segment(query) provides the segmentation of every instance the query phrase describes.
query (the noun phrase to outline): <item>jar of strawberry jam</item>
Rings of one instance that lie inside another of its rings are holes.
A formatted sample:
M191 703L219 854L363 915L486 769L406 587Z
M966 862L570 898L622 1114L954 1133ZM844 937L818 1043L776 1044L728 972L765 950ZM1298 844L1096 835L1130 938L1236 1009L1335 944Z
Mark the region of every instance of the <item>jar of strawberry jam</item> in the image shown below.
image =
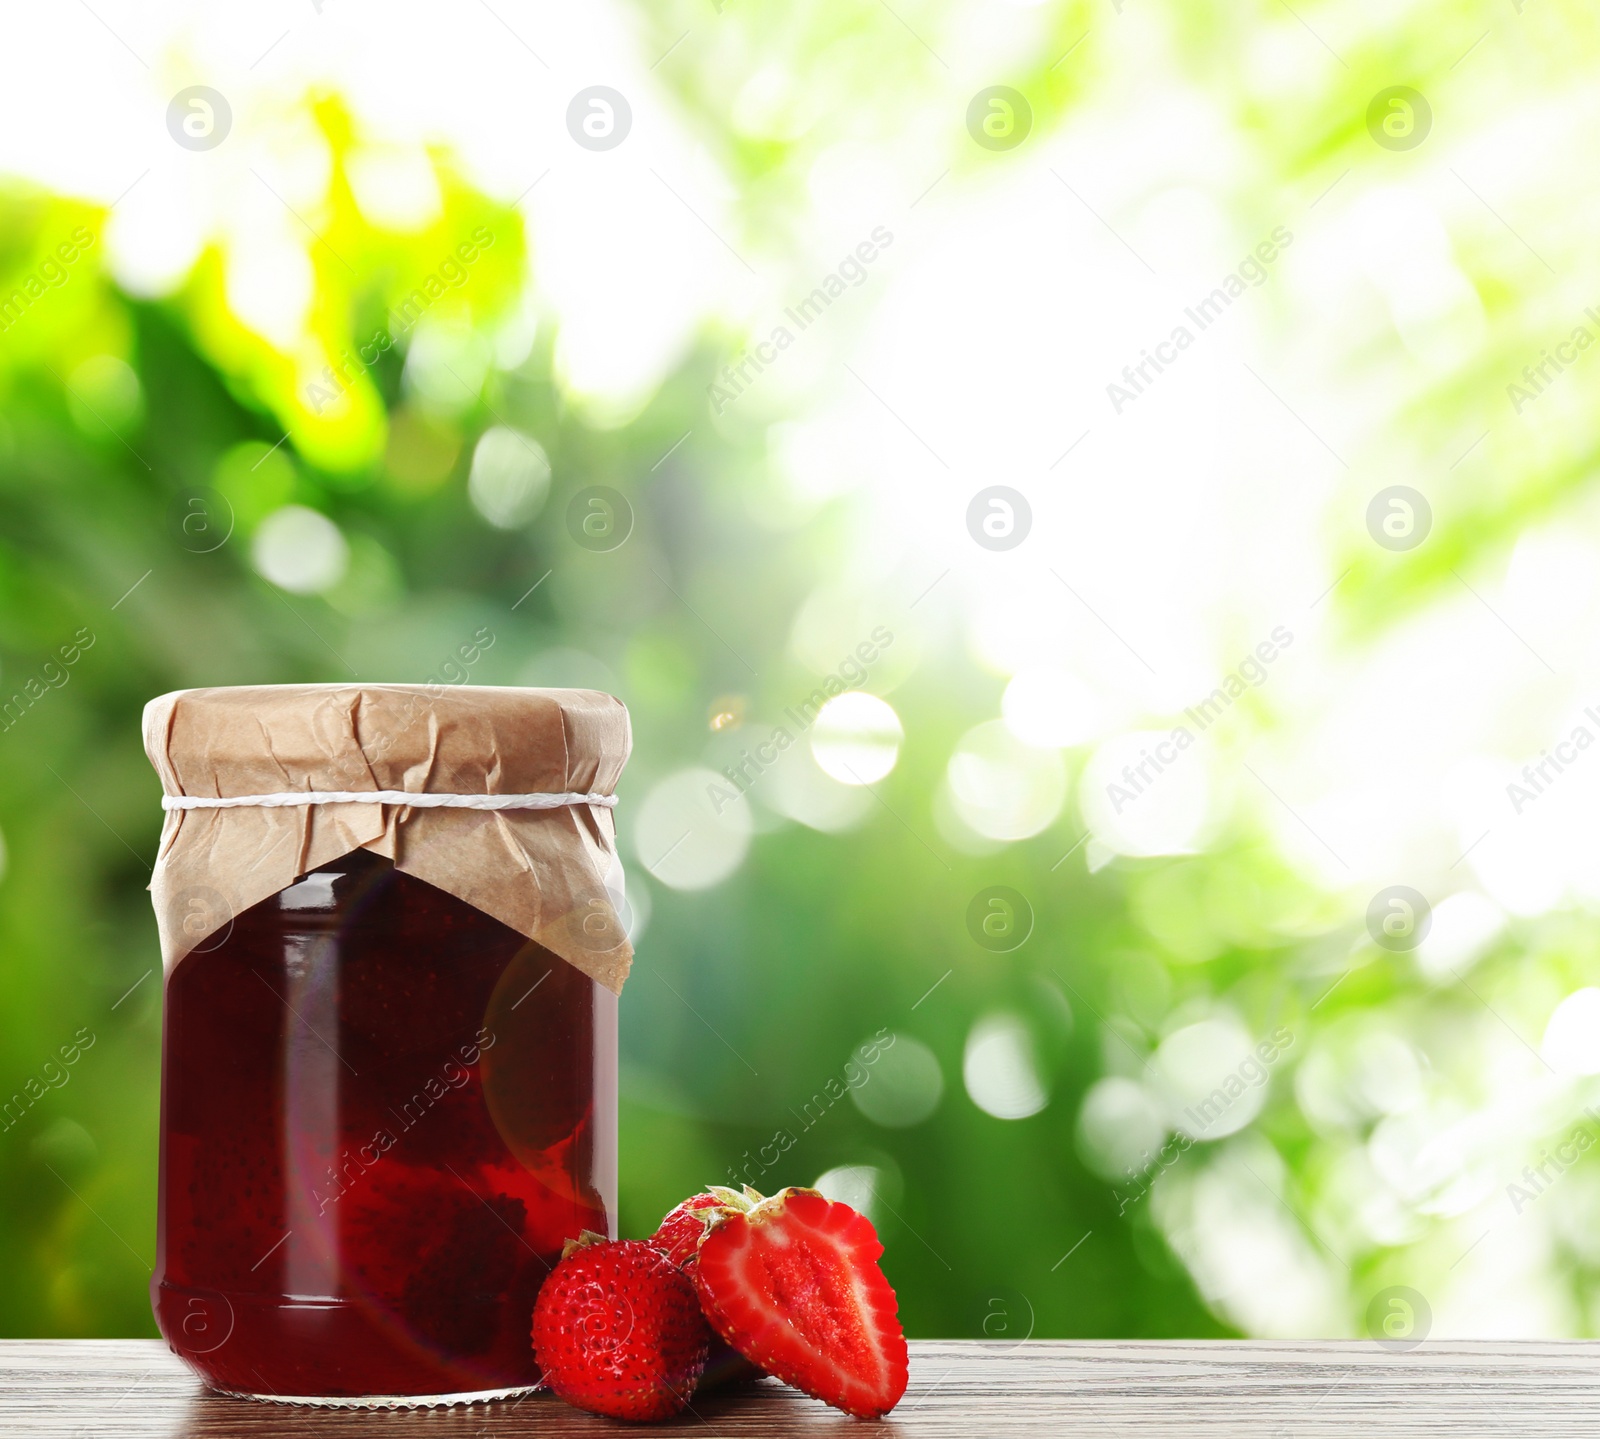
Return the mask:
M163 780L168 817L152 888L166 956L158 1254L151 1295L162 1334L212 1387L241 1395L318 1404L427 1404L509 1396L537 1385L529 1318L539 1286L569 1236L615 1232L617 995L631 955L620 918L621 882L610 806L630 742L626 709L611 697L583 691L345 685L183 691L146 707L146 747Z

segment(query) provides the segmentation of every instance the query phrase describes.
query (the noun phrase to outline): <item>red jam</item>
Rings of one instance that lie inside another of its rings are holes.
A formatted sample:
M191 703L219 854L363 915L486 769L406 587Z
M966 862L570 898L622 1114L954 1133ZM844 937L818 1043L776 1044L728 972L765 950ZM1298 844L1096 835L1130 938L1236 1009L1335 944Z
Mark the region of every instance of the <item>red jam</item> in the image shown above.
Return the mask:
M531 1305L564 1240L585 1229L614 1234L616 1147L616 999L603 986L482 912L358 849L248 910L177 963L166 985L159 1252L151 1293L162 1334L214 1387L243 1394L315 1399L483 1395L527 1388L539 1381L530 1346Z

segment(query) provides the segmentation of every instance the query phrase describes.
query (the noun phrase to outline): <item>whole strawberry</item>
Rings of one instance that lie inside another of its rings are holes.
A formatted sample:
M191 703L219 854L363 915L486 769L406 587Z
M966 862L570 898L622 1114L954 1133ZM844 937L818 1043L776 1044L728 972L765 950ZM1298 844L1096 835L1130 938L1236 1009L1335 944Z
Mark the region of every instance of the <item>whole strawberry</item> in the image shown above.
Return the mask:
M707 1191L691 1196L668 1212L648 1242L679 1264L684 1265L692 1261L709 1223L724 1206L739 1203L737 1192L713 1185Z
M691 1284L680 1267L651 1245L638 1241L613 1242L587 1232L577 1241L568 1241L562 1260L545 1280L534 1307L532 1331L534 1354L553 1393L576 1407L615 1418L640 1421L668 1418L685 1407L705 1365L710 1335Z
M720 1208L700 1243L691 1273L707 1320L730 1345L771 1375L846 1412L869 1419L888 1413L904 1394L908 1377L908 1351L898 1319L896 1298L878 1263L883 1247L864 1215L813 1190L790 1188L768 1199L742 1197Z
M752 1199L723 1186L709 1186L707 1191L691 1196L668 1212L648 1242L691 1273L700 1242L712 1220L729 1207L747 1207ZM702 1391L752 1380L762 1376L762 1371L732 1348L721 1336L713 1334L706 1365L699 1387ZM761 1198L753 1189L746 1195Z

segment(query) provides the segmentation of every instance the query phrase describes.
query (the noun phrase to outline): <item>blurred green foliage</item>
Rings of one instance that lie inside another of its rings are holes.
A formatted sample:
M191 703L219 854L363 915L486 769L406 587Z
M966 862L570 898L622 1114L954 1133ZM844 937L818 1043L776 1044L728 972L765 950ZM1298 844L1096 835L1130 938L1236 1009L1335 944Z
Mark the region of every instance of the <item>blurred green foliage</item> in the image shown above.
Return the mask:
M788 625L810 582L810 560L790 542L752 543L743 490L763 483L764 455L699 428L659 469L655 463L698 418L714 363L698 356L626 427L596 432L566 410L551 379L549 336L461 411L430 410L402 387L400 344L361 374L349 407L322 424L265 344L229 321L210 260L171 301L144 303L116 290L91 244L63 284L0 339L1 656L8 695L83 631L83 654L0 734L0 795L8 866L0 905L5 1083L18 1087L83 1027L95 1044L0 1140L1 1331L18 1334L153 1334L146 1293L154 1223L161 965L145 888L159 830L158 785L142 754L137 716L149 696L196 684L435 678L462 638L486 625L496 640L470 674L472 683L591 683L616 689L633 710L637 754L622 787L624 815L652 780L705 749L712 700L752 688L738 653L761 656L763 697L774 707L803 698L817 681L784 654ZM791 825L760 837L736 879L704 893L653 887L652 917L624 1003L623 1231L643 1233L684 1193L739 1169L773 1187L844 1165L876 1165L882 1176L879 1215L909 1327L920 1334L1016 1333L1031 1309L1038 1333L1191 1333L1217 1330L1149 1225L1116 1232L1113 1196L1072 1159L1072 1095L1101 1070L1093 1017L1068 990L1102 985L1096 956L1142 942L1120 899L1076 869L1033 888L1052 838L995 862L939 859L884 814L844 837ZM492 256L446 301L465 323L487 329L513 304L523 242L516 217L455 188L436 227L404 238L372 231L336 201L330 257L319 261L318 321L330 353L356 348L454 244L481 224L495 233ZM945 1094L935 1117L911 1130L884 1130L841 1101L765 1176L748 1162L876 1031L915 1022L914 1034L943 1059ZM1057 1104L1033 1120L1000 1125L962 1098L958 1059L973 1010L998 1004L1033 1012ZM536 524L499 532L472 509L464 480L478 433L501 422L537 437L549 457L555 487ZM336 520L351 545L346 577L317 598L283 592L252 569L249 538L264 516L286 504L308 505ZM949 673L914 679L900 703L929 717L895 772L894 804L933 790L951 744L997 703L998 681L974 675L956 704ZM964 929L970 894L999 881L1036 892L1041 942L1027 960L977 951ZM41 195L8 195L1 289L95 212ZM619 552L593 555L572 543L562 522L570 495L596 481L622 488L636 509L637 532ZM1074 1258L1072 1276L1037 1283L1089 1227L1104 1240ZM998 1193L1034 1217L1005 1219L1006 1248L991 1246ZM945 969L955 972L911 1015Z
M362 216L342 170L354 123L336 100L306 102L336 161L311 258L314 354L290 356L237 321L217 253L204 254L177 293L155 301L124 293L107 274L101 209L13 185L0 196L0 297L45 272L80 228L91 238L0 331L0 698L26 696L1 726L0 1093L21 1088L85 1029L93 1043L0 1140L0 1333L52 1335L154 1334L146 1293L154 1225L161 964L145 889L162 817L137 718L151 695L195 684L434 679L467 635L493 632L472 683L584 684L615 690L632 709L637 751L621 787L623 835L652 785L687 764L726 765L751 731L713 729L715 715L775 715L818 683L789 644L796 614L843 544L845 499L789 525L762 424L706 422L706 389L726 361L727 336L716 322L635 416L606 427L569 404L556 373L552 327L526 325L529 247L518 210L483 198L436 152L442 211L422 230L386 232ZM909 668L892 693L907 739L863 823L838 835L763 819L743 866L716 888L682 892L647 879L629 843L630 882L648 891L649 920L623 1004L622 1231L639 1235L688 1191L740 1172L882 1028L928 1047L942 1074L938 1104L916 1124L884 1126L850 1098L832 1105L761 1182L802 1184L839 1167L871 1168L888 1267L912 1335L1208 1335L1230 1332L1232 1309L1170 1240L1187 1222L1085 1163L1077 1128L1082 1099L1098 1081L1139 1075L1164 1034L1225 1007L1254 1037L1286 1028L1294 1040L1241 1158L1310 1251L1333 1248L1338 1325L1355 1330L1366 1300L1416 1244L1427 1275L1445 1276L1459 1247L1412 1224L1349 1229L1348 1161L1383 1110L1353 1097L1345 1120L1300 1105L1295 1070L1320 1043L1324 1093L1339 1090L1327 1067L1388 1035L1428 1053L1429 1084L1484 1104L1489 1081L1455 1037L1504 1020L1533 1035L1564 993L1600 973L1593 926L1553 917L1508 930L1465 989L1386 961L1347 913L1243 824L1197 855L1086 865L1076 817L983 856L930 845L932 802L958 739L998 712L1003 680L954 645ZM739 184L742 224L774 231L820 148L846 135L893 138L929 64L913 44L855 45L860 24L836 6L773 14L736 5L664 81ZM1343 71L1291 95L1233 74L1242 42L1282 23L1209 4L1184 14L1171 38L1193 83L1224 92L1252 146L1236 207L1250 233L1279 216L1266 196L1324 191L1370 147L1360 117L1370 91L1396 78L1441 87L1477 25L1443 5L1409 7L1403 33L1374 25ZM1534 464L1496 434L1494 480L1462 480L1464 501L1417 564L1398 571L1351 529L1337 623L1354 643L1369 642L1518 520L1590 477L1592 422ZM1531 261L1488 222L1465 264L1496 326L1472 375L1417 380L1406 404L1418 445L1438 444L1546 332L1518 304ZM1026 1118L1001 1121L972 1102L961 1075L975 1017L1021 1015L1049 1103ZM1079 101L1111 20L1088 5L1061 5L1011 80L1034 95L1041 131ZM468 497L474 446L493 425L532 436L548 458L551 490L531 518L500 529ZM251 554L263 521L293 504L329 517L349 548L341 578L312 595L265 580ZM792 49L801 74L761 139L729 128L716 101L745 67L756 26L764 47ZM637 518L627 544L600 554L572 542L567 506L591 484L621 490ZM1030 942L1005 953L972 942L967 907L989 885L1014 886L1035 914ZM955 102L918 135L963 171L999 161L966 143ZM433 381L454 373L460 397L418 378L406 305L425 293ZM1592 19L1565 5L1566 65L1593 64ZM1600 1256L1571 1251L1574 1293ZM467 279L430 287L443 265L460 261ZM903 613L863 617L897 631Z

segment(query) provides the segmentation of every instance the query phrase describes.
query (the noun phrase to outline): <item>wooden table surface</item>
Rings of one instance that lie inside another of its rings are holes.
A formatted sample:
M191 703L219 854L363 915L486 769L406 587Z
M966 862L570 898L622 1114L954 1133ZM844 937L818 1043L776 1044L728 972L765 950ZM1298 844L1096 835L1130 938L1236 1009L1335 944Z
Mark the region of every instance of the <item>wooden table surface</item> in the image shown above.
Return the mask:
M694 1405L696 1412L660 1426L620 1426L576 1412L547 1395L465 1408L413 1411L318 1410L257 1403L208 1394L160 1341L0 1341L0 1435L82 1439L129 1436L217 1439L273 1435L283 1439L420 1436L430 1439L517 1439L521 1436L625 1434L902 1436L1083 1435L1103 1439L1163 1439L1167 1436L1264 1436L1275 1439L1356 1434L1394 1436L1569 1436L1600 1430L1600 1344L1573 1342L1431 1342L1400 1354L1364 1342L913 1342L911 1387L892 1417L874 1424L853 1420L769 1381Z

